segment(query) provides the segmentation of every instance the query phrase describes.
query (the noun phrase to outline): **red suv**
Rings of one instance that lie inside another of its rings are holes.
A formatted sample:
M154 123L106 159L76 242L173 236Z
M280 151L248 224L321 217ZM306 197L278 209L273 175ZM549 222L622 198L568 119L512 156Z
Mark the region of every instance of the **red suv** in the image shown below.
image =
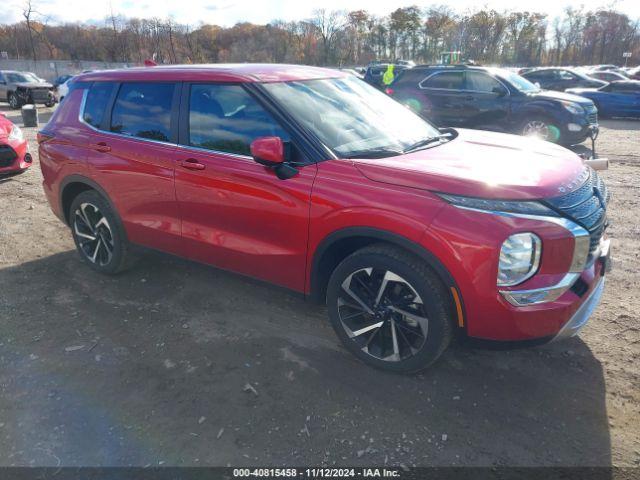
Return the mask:
M356 77L333 70L285 65L220 65L151 68L89 73L75 79L69 93L38 138L45 192L55 214L69 226L81 257L98 272L114 274L126 267L132 244L153 248L274 283L326 303L331 323L346 348L370 365L404 373L421 369L435 361L456 334L488 340L535 344L575 334L586 322L602 295L609 243L605 238L607 190L600 178L573 153L551 143L497 133L437 128Z

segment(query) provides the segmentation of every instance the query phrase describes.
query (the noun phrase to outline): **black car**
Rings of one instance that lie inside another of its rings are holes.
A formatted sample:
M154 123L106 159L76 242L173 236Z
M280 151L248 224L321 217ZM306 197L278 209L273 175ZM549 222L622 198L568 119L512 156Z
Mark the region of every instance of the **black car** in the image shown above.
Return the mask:
M387 91L389 95L413 109L422 116L442 127L459 127L498 131L536 136L565 145L580 143L598 130L597 109L592 101L578 96L558 92L544 91L517 74L506 70L472 66L417 66L398 75Z
M547 90L564 91L569 88L599 88L607 84L607 82L590 77L578 71L566 68L557 68L551 67L549 68L539 68L523 73L522 76L531 82L537 84L543 89Z
M385 86L383 82L383 76L387 69L390 64L388 63L375 63L367 66L364 77L364 81L377 88L382 90ZM402 64L394 64L394 75L397 77L399 73L412 67Z

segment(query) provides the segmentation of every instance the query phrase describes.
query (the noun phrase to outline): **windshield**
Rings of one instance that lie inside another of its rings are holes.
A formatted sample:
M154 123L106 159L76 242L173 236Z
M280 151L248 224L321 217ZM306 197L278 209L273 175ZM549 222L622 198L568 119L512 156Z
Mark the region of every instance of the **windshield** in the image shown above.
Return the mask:
M23 73L6 73L5 75L9 83L26 83L41 82L41 80L33 74L27 72Z
M284 82L263 84L265 89L282 105L286 108L295 119L311 131L339 157L380 157L398 154L422 141L439 137L440 133L436 128L415 114L409 109L357 78L350 76L342 78Z
M511 72L505 70L500 72L500 76L505 80L512 84L515 88L521 92L526 93L535 93L540 91L540 88L523 77L515 73Z

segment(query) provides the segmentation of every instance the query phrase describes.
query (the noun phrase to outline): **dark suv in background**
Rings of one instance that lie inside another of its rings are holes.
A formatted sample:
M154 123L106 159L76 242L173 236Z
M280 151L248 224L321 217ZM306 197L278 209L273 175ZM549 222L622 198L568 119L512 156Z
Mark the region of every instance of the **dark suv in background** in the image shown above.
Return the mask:
M560 91L562 92L570 88L599 88L607 84L607 82L596 78L592 78L585 74L575 70L566 68L538 68L529 71L522 74L522 76L531 82L539 85L542 89Z
M441 127L461 127L506 132L538 137L564 145L572 145L582 142L598 130L597 109L592 101L578 96L558 92L544 91L517 74L503 69L468 66L418 66L400 73L386 91L389 95Z

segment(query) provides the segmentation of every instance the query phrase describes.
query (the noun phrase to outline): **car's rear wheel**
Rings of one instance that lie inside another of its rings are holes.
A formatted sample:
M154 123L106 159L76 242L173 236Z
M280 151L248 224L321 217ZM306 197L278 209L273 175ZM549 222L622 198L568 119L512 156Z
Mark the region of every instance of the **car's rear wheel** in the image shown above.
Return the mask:
M521 134L524 136L537 138L556 143L561 143L561 132L559 128L546 118L542 117L533 117L525 120L522 125L521 130Z
M124 230L119 219L108 203L98 192L91 190L80 193L72 202L69 213L69 222L76 247L83 261L96 271L107 274L116 274L126 269L130 260L129 247Z
M8 100L9 106L13 109L17 109L21 107L21 103L19 98L17 94L14 92L10 92L8 96Z
M386 370L401 373L412 373L428 367L439 357L449 344L453 333L452 316L450 312L448 294L443 284L428 266L418 258L395 247L382 244L364 248L350 255L338 265L330 278L327 293L327 304L332 325L338 336L349 351L369 365Z

